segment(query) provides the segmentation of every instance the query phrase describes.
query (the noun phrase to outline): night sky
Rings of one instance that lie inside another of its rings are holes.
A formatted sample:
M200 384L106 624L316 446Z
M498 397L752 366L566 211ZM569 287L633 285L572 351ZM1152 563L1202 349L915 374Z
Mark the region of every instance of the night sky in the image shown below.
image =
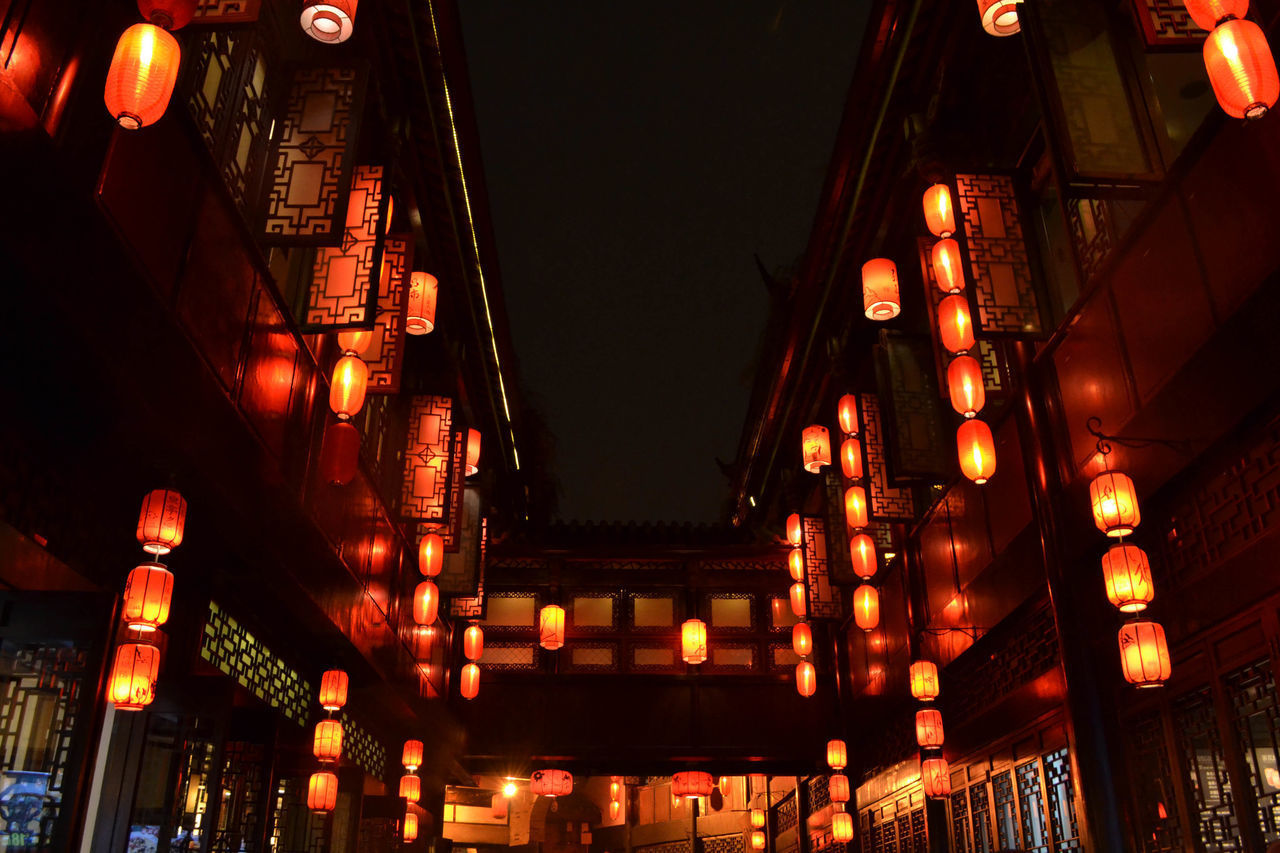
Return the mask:
M744 420L768 299L752 254L769 269L792 266L803 253L860 43L868 0L689 0L676 4L510 0L460 0L499 259L525 401L540 410L554 436L562 519L709 522L720 519L729 487L714 458L732 463Z

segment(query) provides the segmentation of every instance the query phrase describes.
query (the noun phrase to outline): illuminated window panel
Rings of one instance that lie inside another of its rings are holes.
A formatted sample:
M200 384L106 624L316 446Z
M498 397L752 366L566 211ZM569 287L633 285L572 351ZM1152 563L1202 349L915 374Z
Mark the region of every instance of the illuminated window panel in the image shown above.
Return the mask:
M504 595L500 594L491 594L487 603L486 616L482 623L485 627L514 628L535 628L537 597L533 594Z
M573 596L570 617L572 627L583 629L612 629L616 623L614 617L616 597L612 596Z
M754 669L756 658L756 651L753 646L745 645L712 645L710 660L711 667L717 670L731 670L748 671Z
M678 662L675 646L638 646L632 648L632 669L636 671L651 671L655 672L674 671L684 666L683 662Z
M673 628L675 624L675 605L673 596L635 596L632 600L632 627L638 629L666 629Z
M487 641L479 662L482 670L532 670L537 668L537 650L533 642L519 643L508 643Z
M713 596L711 600L711 627L719 629L748 629L753 628L752 599L748 597L725 597Z
M770 599L770 617L772 630L789 630L798 620L791 608L789 599L784 597L775 597Z

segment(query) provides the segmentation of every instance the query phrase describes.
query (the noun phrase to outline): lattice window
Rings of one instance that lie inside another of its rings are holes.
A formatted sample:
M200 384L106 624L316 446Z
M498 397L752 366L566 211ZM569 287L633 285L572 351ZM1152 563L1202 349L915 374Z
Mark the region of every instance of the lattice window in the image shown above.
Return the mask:
M1012 771L1006 770L992 776L992 788L997 836L999 847L1013 849L1021 845L1018 833L1018 820Z
M568 597L570 601L567 614L568 628L574 632L595 633L616 631L618 624L619 596L611 593L573 592Z
M757 624L753 595L749 593L714 593L703 597L703 613L709 628L713 633L750 633L755 631Z
M1069 750L1065 747L1043 756L1043 771L1048 803L1048 812L1056 851L1071 851L1081 849L1071 778L1071 764Z
M1183 0L1134 0L1135 12L1142 26L1145 43L1150 47L1173 47L1196 48L1203 42L1207 33L1196 25L1187 11Z
M794 795L790 795L776 806L776 826L779 833L784 832L794 827L797 822L797 804Z
M208 24L222 24L251 22L257 20L260 10L261 0L197 0L195 16L199 23Z
M1128 721L1126 728L1131 734L1127 740L1129 768L1129 777L1134 788L1139 833L1144 853L1172 853L1185 849L1174 788L1178 781L1170 765L1168 748L1160 715L1153 714Z
M983 784L977 784L969 788L969 805L971 817L973 848L974 853L991 853L995 848L993 842L991 824L990 801L987 785Z
M776 643L769 646L769 667L771 671L792 673L801 659L795 653L793 646L789 643Z
M829 775L810 776L806 783L809 808L809 813L816 813L831 804L829 788L830 780Z
M1057 636L1051 610L1047 605L1025 615L1017 625L1002 626L1003 643L991 655L957 661L951 670L948 717L959 723L969 720L999 698L1007 695L1058 664Z
M683 671L684 665L676 651L675 645L677 641L673 640L671 644L661 645L644 643L631 645L629 649L629 668L635 672L664 673Z
M1016 767L1017 784L1023 842L1028 853L1049 853L1051 843L1040 780L1040 771L1039 760L1023 763Z
M910 490L891 486L887 465L886 440L879 401L876 395L864 393L859 395L863 445L871 518L884 521L910 521L915 519L914 503Z
M538 647L532 642L486 642L479 662L483 670L498 671L531 671L539 669Z
M1244 849L1234 811L1233 798L1210 689L1206 687L1180 697L1173 702L1173 717L1179 748L1190 776L1192 799L1191 805L1195 812L1195 821L1200 843L1209 849L1225 853Z
M308 719L312 694L310 684L292 668L260 642L215 602L211 602L201 644L201 657L248 689L251 693L298 725L305 726Z
M838 589L833 585L829 574L826 527L824 518L804 515L802 522L804 539L803 543L805 571L807 616L810 620L823 619L840 620L843 614L842 603Z
M1103 199L1073 198L1067 203L1073 243L1086 280L1091 280L1115 246L1116 242L1110 204Z
M742 853L745 849L743 834L733 834L703 838L702 843L704 853Z
M373 341L361 355L369 367L368 393L396 394L400 389L404 353L406 296L408 281L412 269L413 249L412 235L392 234L385 239L382 260L382 272L373 327Z
M931 369L937 365L937 347L931 336L882 331L876 351L882 382L880 389L885 402L884 418L895 439L887 445L892 457L894 473L899 477L945 480L949 469L951 436L949 426L951 415L950 407L941 401L946 394L937 372Z
M659 844L635 847L636 853L691 853L691 843L687 840L678 840Z
M1277 704L1275 678L1269 661L1264 659L1228 674L1224 680L1232 708L1234 721L1249 772L1249 779L1257 805L1258 824L1267 843L1280 839L1280 708Z
M385 169L380 166L364 165L354 169L346 209L345 226L337 245L321 247L316 251L302 324L306 331L327 331L372 325L377 311L377 288L385 245L385 221L388 202Z
M240 741L230 741L225 744L220 785L223 793L218 820L212 836L210 850L216 853L239 853L254 844L262 816L260 812L265 778L265 748L262 744Z
M1024 238L1013 179L1007 175L977 175L958 174L956 178L957 208L964 220L972 296L978 310L974 318L975 331L984 336L1000 335L1039 336L1043 331L1040 303Z
M372 776L382 778L385 772L387 755L386 747L364 727L343 710L338 717L344 729L343 747L344 757L350 759Z
M336 815L310 812L306 802L308 778L280 778L273 800L270 848L273 853L323 853L328 850L329 828ZM340 807L343 799L340 793L339 802Z
M912 843L912 835L911 818L909 813L904 813L897 816L895 822L899 853L915 853Z
M742 673L754 671L757 665L757 648L754 644L717 641L710 643L709 656L703 667L707 672L730 673Z
M928 853L927 821L924 808L918 808L910 813L911 838L913 853Z
M446 518L450 470L452 426L452 399L443 396L425 395L412 397L411 402L400 510L401 516L408 519L430 522L441 522Z
M951 796L952 846L953 853L973 853L972 832L969 820L968 791L964 789L954 790Z
M629 620L630 630L634 632L671 632L675 627L678 616L678 612L674 593L669 594L653 593L633 593L628 598L630 614Z
M616 672L619 668L618 644L614 643L604 643L572 641L560 653L560 660L566 671L579 672Z
M491 591L487 593L488 603L482 624L486 634L509 634L513 633L535 635L537 630L537 620L541 602L537 594L532 592L503 590Z

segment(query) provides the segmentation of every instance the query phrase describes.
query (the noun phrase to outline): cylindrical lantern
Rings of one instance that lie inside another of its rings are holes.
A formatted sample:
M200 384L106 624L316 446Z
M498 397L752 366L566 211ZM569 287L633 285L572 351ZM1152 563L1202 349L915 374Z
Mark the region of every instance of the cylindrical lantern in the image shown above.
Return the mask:
M953 354L962 354L974 347L975 341L971 317L968 303L963 295L958 294L945 297L938 303L937 312L940 340L946 350Z
M617 821L621 813L621 803L617 800L611 800L609 804L609 812L610 820Z
M754 850L764 850L767 845L767 840L764 832L757 830L751 831L751 848Z
M939 694L939 672L936 664L931 661L919 660L912 663L909 668L910 691L913 697L918 700L926 702L936 699Z
M916 711L916 735L918 745L922 748L941 748L944 743L944 733L942 713L937 708L926 708Z
M929 187L925 192L923 198L923 208L927 227L931 233L938 237L949 238L956 230L955 217L949 188L946 184L938 183Z
M960 465L963 474L976 484L981 485L987 482L996 470L996 456L993 436L990 427L983 421L975 418L965 421L959 428L957 434L957 446Z
M539 639L541 647L550 650L556 650L564 646L565 630L565 612L561 606L553 604L542 607L540 612L539 627Z
M753 829L762 829L765 827L767 818L766 811L761 808L754 808L750 810L750 823Z
M1090 485L1090 499L1094 521L1097 528L1109 537L1123 537L1131 534L1140 523L1141 517L1135 486L1131 478L1120 472L1105 471L1093 479Z
M809 625L805 622L797 622L792 628L792 636L793 650L798 657L806 657L813 653L813 640L812 631Z
M686 771L675 773L672 778L671 790L673 796L688 799L709 796L714 788L714 782L710 773L698 771Z
M321 762L336 762L341 757L344 731L340 722L331 718L317 723L314 733L313 746L313 754Z
M801 582L795 582L790 589L790 603L793 614L798 618L803 619L807 613L805 597L805 585Z
M482 628L479 625L473 624L468 626L464 633L463 642L464 656L470 661L475 661L479 660L483 652L484 636Z
M158 26L148 23L137 23L125 30L117 43L105 83L104 98L107 109L121 127L132 130L153 124L164 115L176 83L181 55L179 44L173 35Z
M853 571L859 578L868 579L874 577L878 570L878 564L874 542L868 534L857 534L850 539L850 554Z
M812 663L808 661L803 661L797 665L795 673L796 679L796 687L799 694L806 698L814 695L816 688L816 672Z
M481 450L481 434L479 430L469 427L466 449L465 476L470 477L478 473L478 466Z
M856 588L853 594L853 605L856 624L865 631L875 630L879 623L879 592L873 585L863 584Z
M418 815L412 811L406 811L403 824L403 841L407 843L417 840L419 829L419 822Z
M850 783L848 777L842 774L832 774L829 778L829 794L831 802L840 804L849 802L851 794Z
M345 354L362 355L372 343L374 335L373 331L361 329L342 332L338 333L337 338L340 350Z
M802 581L804 576L804 565L803 548L796 547L791 549L788 556L788 563L789 573L793 581Z
M317 812L328 812L333 810L336 805L338 786L338 778L333 772L322 771L312 774L309 780L307 803L310 810Z
M943 239L934 245L931 256L931 263L937 286L944 294L958 294L965 288L965 282L958 242L953 239Z
M353 480L358 470L359 451L361 443L359 431L348 420L326 424L322 443L320 461L321 476L324 482L333 486L345 486Z
M791 513L786 520L786 533L788 541L791 545L796 546L801 544L803 532L801 516L797 513Z
M160 652L157 646L141 643L122 643L117 649L107 688L107 698L119 711L140 711L155 699L155 685L158 675Z
M837 406L838 422L843 433L849 436L857 436L859 432L858 407L857 397L853 394L845 394L839 400Z
M1142 549L1132 545L1118 544L1112 546L1102 558L1102 565L1107 596L1109 601L1121 611L1128 613L1144 610L1154 597L1154 589L1148 557Z
M851 530L860 530L866 527L869 522L866 490L860 486L851 486L845 490L844 500L846 523Z
M925 795L932 799L942 799L949 798L951 793L950 775L948 762L944 758L936 757L921 760L921 777Z
M854 832L853 819L852 815L846 812L835 812L832 816L832 836L835 841L841 843L846 843L853 840L854 836Z
M961 355L952 360L947 371L947 381L950 400L954 410L966 418L973 418L985 406L985 386L980 363L970 355Z
M1198 26L1207 31L1213 30L1218 23L1230 18L1243 18L1247 13L1249 4L1247 0L1184 0L1184 4L1187 11Z
M469 700L473 699L478 695L481 669L475 662L464 664L460 671L459 688L460 695L465 699Z
M701 619L689 619L683 623L681 632L682 642L682 657L685 662L691 664L699 664L707 660L707 638L706 625Z
M610 796L611 800L618 800L622 793L623 784L617 780L621 777L611 777L610 790Z
M860 480L864 475L861 447L859 439L850 437L844 440L841 445L841 460L842 472L845 478L851 480Z
M349 678L346 672L339 670L327 670L322 675L319 692L319 701L322 708L328 711L340 710L347 702L349 683Z
M369 371L366 363L358 356L346 355L339 359L334 369L329 398L330 406L339 419L346 420L355 416L362 408L365 398Z
M811 425L802 432L802 457L804 469L811 473L819 473L822 467L831 464L831 453L828 429L820 425Z
M438 290L438 282L435 276L421 271L411 273L407 303L406 330L411 335L422 335L431 332L434 328Z
M1020 23L1017 6L1023 0L978 0L978 7L983 28L989 34L999 37L1010 36L1020 32Z
M352 35L357 8L358 0L305 0L300 19L301 27L307 35L318 41L326 43L338 43L346 41Z
M173 585L173 576L161 563L147 562L139 565L130 571L123 593L122 616L129 628L144 632L154 631L158 626L164 624L169 617Z
M437 585L431 581L422 581L416 588L413 601L413 616L415 623L421 626L428 626L434 624L437 620L440 595Z
M571 774L566 771L556 769L537 770L531 775L530 788L534 795L551 797L566 796L572 793L573 783Z
M1265 34L1257 24L1248 20L1229 20L1219 25L1208 37L1203 48L1204 62L1216 97L1223 110L1234 118L1259 119L1280 99L1280 77Z
M416 771L422 765L424 754L424 743L420 740L406 740L403 747L402 754L402 766L411 773Z
M137 540L148 554L165 555L180 545L183 540L187 507L185 499L176 490L158 489L150 492L144 498L141 509L136 534Z
M827 763L830 768L837 771L845 768L848 762L847 753L847 746L845 741L841 739L832 739L827 742L826 757Z
M1122 625L1118 637L1123 675L1128 682L1140 688L1160 687L1171 676L1171 659L1163 627L1154 621L1139 620Z
M407 774L400 778L398 797L405 799L409 803L414 804L419 802L421 795L421 778L415 775Z
M419 549L419 558L418 562L420 573L427 577L435 577L441 573L443 564L444 546L442 537L435 533L426 533L421 539Z
M876 321L889 321L899 314L901 305L897 272L895 262L885 258L875 258L865 263L862 268L862 278L864 313L867 318Z

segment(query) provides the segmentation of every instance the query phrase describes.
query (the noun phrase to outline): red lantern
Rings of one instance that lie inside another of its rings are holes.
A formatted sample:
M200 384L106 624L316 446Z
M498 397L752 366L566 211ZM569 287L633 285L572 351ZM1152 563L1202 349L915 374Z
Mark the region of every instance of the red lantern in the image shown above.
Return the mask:
M1112 545L1102 559L1103 573L1108 600L1122 612L1129 613L1143 611L1154 597L1154 589L1148 557L1140 547L1124 544Z
M425 272L412 272L410 279L410 286L407 302L406 332L413 335L422 335L431 332L434 328L438 290L438 282L435 276Z
M404 775L400 779L398 797L405 799L409 804L414 804L419 802L421 795L421 780L418 776L412 775Z
M800 546L802 539L802 523L800 515L796 513L791 513L786 520L786 534L789 543L794 546Z
M1230 20L1221 24L1210 34L1203 47L1205 65L1216 97L1223 110L1234 118L1259 119L1280 99L1280 77L1265 35L1257 24L1248 20Z
M475 661L479 660L483 652L484 636L482 628L479 625L473 624L468 626L464 633L463 642L464 656L470 661Z
M415 771L422 766L424 754L424 743L420 740L406 740L402 752L402 766L411 773Z
M754 808L750 810L750 824L755 829L763 829L766 824L767 818L765 810L760 808Z
M957 444L960 466L963 474L976 484L981 485L987 482L996 470L996 458L993 435L989 427L985 422L975 418L965 421L959 428L957 434Z
M343 737L344 733L340 721L329 719L320 722L316 725L313 742L313 754L320 761L325 763L338 761L342 752Z
M419 550L419 569L421 574L427 577L434 577L439 575L442 570L444 550L443 538L437 533L427 533L421 538Z
M148 562L136 566L128 576L123 595L122 614L128 628L149 633L166 622L169 617L174 576L160 563Z
M573 781L571 774L562 770L549 769L535 771L531 777L530 789L534 795L551 797L566 796L572 793Z
M826 752L826 759L830 768L837 771L844 769L847 765L847 746L844 740L840 739L832 739L828 741Z
M406 811L403 824L403 841L407 843L417 840L419 829L419 822L418 815L414 812L410 811Z
M792 548L788 556L788 563L789 573L793 581L802 581L804 576L804 561L802 548Z
M610 788L610 796L611 800L618 800L622 792L622 783L620 780L621 777L611 777Z
M125 30L117 43L105 83L104 98L107 109L121 127L132 130L153 124L164 115L176 83L181 55L180 47L174 36L152 23L137 23Z
M333 772L322 771L312 774L309 780L307 801L309 809L316 812L329 812L335 808L338 789L338 778Z
M937 287L945 294L958 294L963 290L965 283L958 242L953 239L943 239L934 245L931 256L932 266Z
M926 702L936 699L939 694L939 672L936 664L926 660L920 660L910 664L909 671L910 689L913 697L919 701Z
M415 623L421 626L428 626L434 624L437 619L439 603L439 591L437 585L431 581L422 581L416 588L413 601L413 616Z
M853 594L853 604L856 624L865 631L875 630L879 623L879 596L878 591L875 587L868 584L863 584L856 588Z
M1171 660L1163 627L1158 623L1147 620L1139 620L1122 625L1118 637L1123 675L1128 682L1140 688L1160 687L1171 676Z
M816 673L813 664L807 661L802 661L796 668L796 686L798 693L802 696L807 698L813 696L816 690Z
M803 619L807 612L805 598L805 585L801 582L793 583L790 589L790 603L793 614L798 618Z
M117 649L107 688L107 698L119 711L139 711L154 701L161 652L156 646L142 643L122 643Z
M305 0L304 6L300 19L301 27L308 36L320 42L337 44L346 41L352 34L358 4L358 0Z
M611 821L617 821L621 813L621 803L616 800L611 800L609 806L609 815Z
M329 398L330 407L340 420L347 420L355 416L362 408L365 398L369 372L366 364L359 356L345 355L340 358L335 366L332 379Z
M853 480L860 480L864 475L861 448L859 438L847 438L841 444L841 455L842 471L846 479Z
M466 448L465 477L470 477L478 473L478 466L481 450L481 433L477 430L469 427Z
M349 683L348 674L341 670L331 670L323 672L319 692L319 701L322 708L328 711L340 710L347 702Z
M354 330L338 333L337 338L339 347L343 354L362 355L368 348L373 341L374 334L372 330Z
M942 758L928 758L921 761L921 776L925 795L932 799L944 799L950 797L951 789L949 766L946 760Z
M974 347L975 341L971 317L968 303L963 295L951 295L942 299L937 308L940 339L945 349L953 354L962 354Z
M874 542L868 534L857 534L850 539L850 552L852 565L854 572L859 578L866 579L872 578L878 570L878 564Z
M966 418L973 418L985 406L985 387L980 363L973 356L961 355L953 359L948 367L947 377L949 396L954 410Z
M765 833L759 830L751 831L751 848L754 850L765 850L767 843Z
M1090 498L1093 517L1097 528L1109 537L1123 537L1131 534L1140 523L1141 515L1133 481L1125 473L1106 471L1094 478L1090 485Z
M1017 6L1023 0L978 0L978 7L983 28L989 34L1000 37L1013 35L1020 32L1020 23Z
M707 657L707 634L705 622L698 619L689 619L682 624L682 657L685 662L691 664L699 664L705 661Z
M900 309L900 298L898 278L895 262L884 258L876 258L865 263L862 268L862 279L864 310L866 318L876 321L888 321L898 316Z
M539 629L540 645L544 648L550 650L556 650L563 647L565 634L565 613L562 607L553 604L545 606L540 611Z
M854 836L854 831L852 815L846 812L835 812L832 816L832 836L835 841L841 843L846 843L853 840Z
M922 748L942 748L944 741L943 719L940 711L935 708L927 708L916 711L916 735L918 745Z
M804 469L811 473L819 473L821 468L831 463L831 453L828 429L819 425L811 425L802 432L802 456Z
M180 545L183 540L187 505L181 494L174 490L156 489L144 496L136 533L137 540L148 554L165 555Z
M474 663L468 663L463 666L460 671L460 695L464 698L469 700L473 699L478 695L480 680L480 667Z
M711 774L699 771L686 771L673 774L671 788L673 796L688 799L709 796L714 788L714 783Z
M829 794L831 802L840 804L848 802L851 795L849 778L842 774L832 774L829 778Z
M798 657L806 657L813 652L813 640L811 628L806 622L799 622L792 626L792 636L793 650Z
M1244 18L1248 10L1248 0L1184 0L1185 8L1199 27L1207 31L1212 31L1218 23L1231 18Z
M348 421L326 424L321 450L320 462L321 476L325 483L334 486L344 486L351 482L357 474L359 453L361 438L358 430Z
M860 486L851 486L845 490L844 502L847 526L853 530L859 530L866 527L869 523L866 491Z
M841 430L848 436L857 436L859 432L857 396L853 394L845 394L839 400L837 406L838 419Z
M946 184L938 183L931 186L925 191L923 199L923 207L927 227L936 237L949 238L956 230L954 211L950 194L949 188Z

